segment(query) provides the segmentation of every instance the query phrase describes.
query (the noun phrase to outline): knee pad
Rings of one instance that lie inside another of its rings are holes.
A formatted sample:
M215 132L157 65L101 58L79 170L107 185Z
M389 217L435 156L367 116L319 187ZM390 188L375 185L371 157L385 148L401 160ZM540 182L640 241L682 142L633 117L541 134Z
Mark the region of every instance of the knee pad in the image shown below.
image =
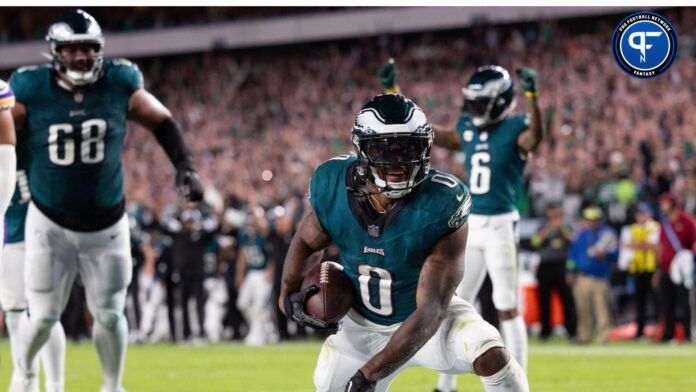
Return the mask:
M123 312L111 309L97 309L95 320L101 325L105 328L110 331L115 331L118 327L119 322L124 317Z

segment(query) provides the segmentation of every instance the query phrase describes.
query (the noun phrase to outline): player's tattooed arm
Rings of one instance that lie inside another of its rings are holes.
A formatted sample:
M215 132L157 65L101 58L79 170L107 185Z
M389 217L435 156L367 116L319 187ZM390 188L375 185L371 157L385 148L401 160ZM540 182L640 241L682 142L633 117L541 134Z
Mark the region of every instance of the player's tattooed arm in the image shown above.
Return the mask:
M369 381L376 381L386 377L398 369L417 353L436 332L446 316L447 308L464 273L463 255L465 250L469 226L465 223L461 228L440 240L432 249L424 264L420 274L416 296L417 308L403 323L395 332L383 350L370 359L360 370Z
M460 150L460 143L459 138L454 128L444 126L435 124L432 125L435 135L433 142L437 146L451 150Z
M330 236L325 232L318 219L313 209L310 206L301 221L297 231L292 240L287 253L283 266L279 304L281 310L285 313L284 303L286 295L300 291L303 275L309 260L314 253L327 247L332 241Z

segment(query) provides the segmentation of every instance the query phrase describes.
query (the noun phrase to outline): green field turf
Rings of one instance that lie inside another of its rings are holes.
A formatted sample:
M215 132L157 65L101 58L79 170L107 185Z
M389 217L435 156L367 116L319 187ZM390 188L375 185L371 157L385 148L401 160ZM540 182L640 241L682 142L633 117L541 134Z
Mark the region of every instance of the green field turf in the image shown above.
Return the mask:
M277 345L261 348L247 348L237 344L224 344L198 347L162 345L129 347L125 380L125 385L129 392L254 391L312 391L311 376L320 347L318 342ZM608 391L612 392L667 391L696 391L696 345L684 346L659 346L648 343L617 343L608 347L592 346L586 347L568 346L564 343L557 342L547 345L532 342L530 362L530 382L532 391ZM100 373L96 354L91 345L87 342L80 344L69 344L66 391L97 391L100 384ZM438 376L433 372L421 369L409 369L398 377L390 390L430 392ZM0 390L5 390L10 374L8 342L1 342ZM460 391L484 391L477 377L469 375L460 378Z

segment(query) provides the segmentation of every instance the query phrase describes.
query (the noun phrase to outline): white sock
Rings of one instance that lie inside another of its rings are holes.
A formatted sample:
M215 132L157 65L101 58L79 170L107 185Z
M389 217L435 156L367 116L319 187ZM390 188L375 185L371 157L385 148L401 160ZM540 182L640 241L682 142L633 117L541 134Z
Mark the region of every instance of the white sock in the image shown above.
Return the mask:
M507 320L501 320L500 323L504 340L506 344L507 348L511 355L526 372L527 366L528 344L526 329L523 318L519 315L514 318Z
M440 373L437 385L437 390L443 392L452 392L456 390L457 382L456 375Z
M108 320L102 322L95 320L92 339L99 356L103 373L104 383L102 387L102 391L113 392L123 390L121 385L127 345L128 341L128 326L125 317L121 314L119 314L116 321ZM114 314L108 314L104 317L114 317ZM106 328L105 323L112 328Z
M529 387L528 382L524 371L516 361L512 357L507 365L495 374L486 377L482 376L480 378L487 392L529 392Z
M47 342L40 352L41 363L44 369L46 390L48 392L64 392L64 386L65 363L66 341L66 337L61 323L57 321L51 329L49 337Z

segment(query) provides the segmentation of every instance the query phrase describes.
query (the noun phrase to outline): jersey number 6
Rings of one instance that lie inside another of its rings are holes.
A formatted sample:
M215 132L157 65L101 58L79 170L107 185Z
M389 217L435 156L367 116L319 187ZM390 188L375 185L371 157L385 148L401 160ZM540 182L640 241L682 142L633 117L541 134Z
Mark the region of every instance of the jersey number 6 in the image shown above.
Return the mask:
M80 162L88 164L94 164L103 161L105 145L104 138L106 133L107 125L106 121L102 119L91 119L81 123ZM68 123L52 124L49 128L48 142L49 148L49 158L52 163L61 166L68 166L74 163L75 159L75 140L72 136L74 129L73 125Z
M471 173L468 174L469 178L470 190L472 194L485 194L490 190L491 172L490 168L483 165L490 162L491 158L489 152L479 152L471 155Z

